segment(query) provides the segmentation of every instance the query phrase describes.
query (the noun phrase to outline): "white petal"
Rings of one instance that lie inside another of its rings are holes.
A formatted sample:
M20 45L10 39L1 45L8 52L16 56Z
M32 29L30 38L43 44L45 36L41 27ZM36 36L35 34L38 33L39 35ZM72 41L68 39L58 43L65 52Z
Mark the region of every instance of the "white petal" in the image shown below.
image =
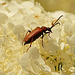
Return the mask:
M36 47L32 47L30 48L28 54L29 52L29 58L33 58L31 59L35 60L39 58L39 52L37 48Z
M66 44L62 43L61 44L61 50L63 50L64 49L64 45Z
M24 54L21 59L21 61L20 61L23 68L26 68L30 63L29 55L28 54Z
M55 51L59 49L59 45L58 47L56 40L51 39L53 38L48 38L48 36L45 36L43 40L44 48L46 50L51 51Z
M38 58L36 62L35 60L35 63L38 67L44 71L50 72L51 70L49 66L45 65L45 61L41 58L39 58L39 60Z
M38 66L32 61L31 60L31 65L33 69L36 74L40 72L40 70Z
M14 25L11 21L10 23L9 21L8 26L10 29L13 29Z
M41 13L42 10L38 7L36 5L33 10L34 10L34 11L37 15ZM37 13L37 11L38 11L38 12Z
M24 71L28 73L30 72L30 71L34 73L34 71L31 64L31 59L29 57L28 52L26 55L25 53L22 57L20 63L21 61L21 66ZM32 59L32 61L33 61L33 60Z
M8 5L8 9L7 7L8 11L15 13L18 11L18 8L15 4L15 3L10 2Z
M61 75L68 75L66 72L62 71L61 70Z
M42 58L38 58L37 61L41 64L45 64L45 62Z
M26 14L30 14L34 13L33 9L34 5L33 3L29 1L24 1L26 2L21 3L22 8L22 12L25 14L26 12Z
M52 72L52 75L60 75L60 74L56 72Z
M23 21L23 19L24 15L20 13L15 14L12 18L11 16L11 19L10 19L13 24L16 25L22 25Z
M6 73L4 71L0 71L0 75L6 75Z
M75 73L70 74L73 75L75 75Z
M7 71L8 71L8 72L13 70L13 65L14 67L13 63L10 62L9 64L6 64L6 68L3 70Z
M60 58L63 59L62 62L65 65L65 67L69 66L71 62L70 56L67 53L63 53L62 51ZM65 57L67 57L65 58ZM66 58L68 58L66 59Z
M66 38L67 43L70 44L70 37L68 35Z
M73 53L75 56L75 45L73 48Z
M29 1L24 1L26 2L22 2L21 5L22 6L24 7L22 8L29 9L31 8L35 6L34 5L33 3Z
M54 27L52 30L53 33L50 34L51 38L57 39L58 38L61 36L61 31L60 26L56 26L58 27Z
M7 75L16 75L16 73L12 72L8 72Z
M18 26L14 26L13 30L14 34L23 34L24 32L24 26L20 25L16 25Z
M70 39L72 45L75 45L75 34L73 34Z
M0 45L4 43L4 39L2 38L0 38Z
M0 23L4 23L8 20L8 16L6 14L2 13L0 13Z
M62 11L54 11L56 12L52 13L52 17L56 18L57 19L60 15L64 15L65 17L66 13Z
M68 35L72 35L70 34L74 33L74 29L75 31L74 26L72 23L68 22L69 23L65 23L64 26L64 30Z
M31 24L32 23L34 19L33 15L30 15L26 16L25 20L26 24Z
M72 46L70 45L75 45L75 34L71 34L73 35L71 37L67 36L66 39L69 45Z
M43 70L48 72L52 72L51 71L50 67L46 65L41 65L43 66Z
M32 30L39 26L36 22L32 22L30 25L30 27Z

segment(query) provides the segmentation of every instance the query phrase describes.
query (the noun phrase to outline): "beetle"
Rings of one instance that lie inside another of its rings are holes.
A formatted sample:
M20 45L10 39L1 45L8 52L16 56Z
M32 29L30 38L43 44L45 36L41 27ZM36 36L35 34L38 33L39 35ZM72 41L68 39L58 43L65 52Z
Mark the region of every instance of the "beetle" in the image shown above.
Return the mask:
M30 44L30 45L26 52L28 51L32 44L32 42L33 42L37 39L42 35L42 45L44 48L43 43L44 32L46 34L48 34L52 33L51 29L56 25L59 24L59 25L61 24L57 21L64 15L62 15L56 20L52 21L52 26L50 27L41 26L43 27L37 27L31 31L29 29L27 32L24 39L23 38L22 45L24 41L24 45L31 43ZM29 35L28 33L29 31Z

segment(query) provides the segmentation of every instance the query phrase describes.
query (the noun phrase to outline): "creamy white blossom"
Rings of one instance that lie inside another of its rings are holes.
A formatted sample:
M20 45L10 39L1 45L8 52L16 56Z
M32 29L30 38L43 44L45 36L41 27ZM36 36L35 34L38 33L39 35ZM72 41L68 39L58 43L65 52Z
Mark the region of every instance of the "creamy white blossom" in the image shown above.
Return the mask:
M45 61L44 63L43 59L41 59L39 55L40 55L37 48L35 47L34 47L30 49L28 53L24 54L21 59L21 64L22 68L26 71L26 70L29 71L30 71L36 74L36 73L40 74L39 73L41 69L45 71L49 71L50 72L51 71L49 67L46 65L45 66Z
M29 1L19 0L1 0L0 3L0 75L61 75L72 75L74 74L75 66L74 68L75 62L75 15L61 11L52 12L46 12L42 6L38 3L35 3L34 5L34 0ZM43 43L44 47L42 47L42 41L41 37L37 39L37 40L32 43L32 45L28 51L27 53L26 51L29 46L28 44L24 46L23 47L22 42L28 30L31 30L31 32L34 28L44 26L49 27L53 26L51 24L53 20L55 20L62 15L64 16L59 20L60 24L60 25L55 26L52 30L52 33L50 33L50 37L46 34L45 36L44 34Z

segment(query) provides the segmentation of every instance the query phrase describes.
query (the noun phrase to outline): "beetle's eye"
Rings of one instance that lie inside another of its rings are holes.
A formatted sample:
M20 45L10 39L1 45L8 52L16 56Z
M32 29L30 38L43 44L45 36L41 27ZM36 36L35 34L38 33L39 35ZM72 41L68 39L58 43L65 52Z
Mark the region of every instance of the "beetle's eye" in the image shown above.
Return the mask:
M53 20L51 25L54 25L54 23L57 23L55 19L54 22Z
M52 25L56 25L59 24L60 26L60 24L57 20L53 20L55 21L52 21Z

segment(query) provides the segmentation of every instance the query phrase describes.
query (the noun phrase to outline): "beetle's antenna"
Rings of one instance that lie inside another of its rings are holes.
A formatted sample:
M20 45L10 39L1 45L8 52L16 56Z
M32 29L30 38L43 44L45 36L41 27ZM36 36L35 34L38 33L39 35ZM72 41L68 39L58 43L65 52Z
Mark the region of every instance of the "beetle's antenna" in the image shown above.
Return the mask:
M55 23L63 16L62 14L56 21Z
M59 24L60 25L59 21L58 23L57 21L64 15L61 15L55 22L50 29L52 29L55 25Z

